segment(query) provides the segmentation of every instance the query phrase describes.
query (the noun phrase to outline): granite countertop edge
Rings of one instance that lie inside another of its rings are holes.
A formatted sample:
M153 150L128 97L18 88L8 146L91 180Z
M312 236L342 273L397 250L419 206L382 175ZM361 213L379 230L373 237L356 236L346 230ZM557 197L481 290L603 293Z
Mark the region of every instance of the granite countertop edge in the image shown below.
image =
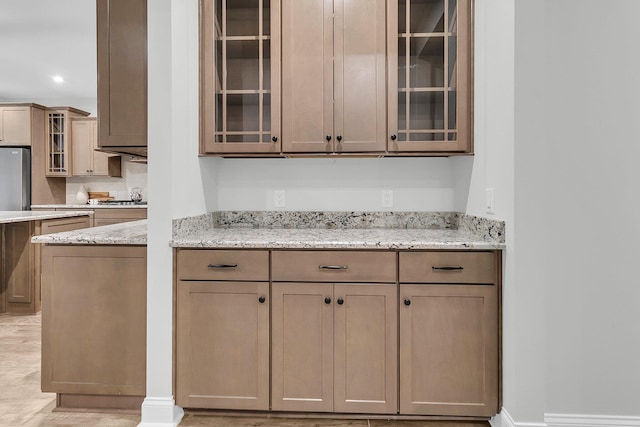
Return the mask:
M147 209L148 205L137 204L129 205L107 204L89 205L91 204L48 204L44 205L32 205L31 208L34 209L96 209Z
M147 219L103 226L87 228L64 232L35 236L30 240L34 243L56 245L113 245L142 246L147 245Z
M92 216L93 212L81 211L0 211L0 224L14 223L32 221L38 221L52 219L59 219L83 216Z

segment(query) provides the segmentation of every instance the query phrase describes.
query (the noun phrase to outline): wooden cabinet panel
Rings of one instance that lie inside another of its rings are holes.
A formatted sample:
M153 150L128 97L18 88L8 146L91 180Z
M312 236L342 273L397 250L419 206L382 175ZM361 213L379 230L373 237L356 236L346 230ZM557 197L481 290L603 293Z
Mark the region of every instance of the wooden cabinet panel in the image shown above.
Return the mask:
M43 246L42 251L43 291L42 334L42 390L46 392L99 395L126 395L145 396L146 336L146 247Z
M46 220L42 221L40 232L41 235L75 230L90 227L90 216L80 216L78 217L59 219Z
M147 137L147 0L97 0L96 6L97 18L98 101L98 145L102 148L108 148L120 151L146 155Z
M399 256L399 272L400 282L407 283L487 283L491 284L496 283L498 259L496 252L475 252L471 251L449 252L435 251L431 252L401 252Z
M273 283L272 291L272 409L283 411L331 412L333 408L333 304L333 284L312 283Z
M400 412L406 414L465 416L494 416L498 411L498 304L497 285L410 285L400 284Z
M121 156L113 156L103 152L97 151L97 125L96 118L87 118L85 119L75 119L71 121L72 135L73 145L72 150L73 154L72 173L73 176L102 176L121 177Z
M396 282L396 255L392 252L340 251L274 251L272 255L273 281L315 281L338 282Z
M179 249L177 253L177 263L178 279L183 280L232 280L255 281L269 281L269 251L233 250L201 250Z
M177 287L177 305L176 404L186 407L255 410L269 410L269 282L195 282L179 281Z
M386 66L385 62L386 34L386 4L385 0L344 2L340 0L283 0L282 40L283 44L283 152L338 153L384 151L386 144Z
M47 138L46 151L46 161L45 172L47 176L56 177L67 177L72 176L73 166L72 129L71 121L73 118L86 117L90 113L70 107L53 107L47 110L46 130L45 134Z
M34 245L30 242L35 230L34 222L29 221L27 222L11 223L5 225L4 246L5 249L3 262L7 296L8 311L26 312L30 312L36 296L34 284L35 280L35 259Z
M334 406L334 412L369 413L381 413L394 414L398 411L397 352L398 345L397 334L397 288L395 284L336 284L334 292L335 300L335 309Z
M29 146L32 144L31 139L31 107L25 106L0 106L0 146L4 145L13 146Z

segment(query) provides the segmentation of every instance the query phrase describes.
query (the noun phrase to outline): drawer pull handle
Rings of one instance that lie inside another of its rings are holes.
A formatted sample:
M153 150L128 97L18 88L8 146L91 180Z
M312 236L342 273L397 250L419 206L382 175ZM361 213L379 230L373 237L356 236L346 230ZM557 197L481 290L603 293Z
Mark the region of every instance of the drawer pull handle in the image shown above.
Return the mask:
M464 267L460 266L434 266L433 265L432 270L437 271L462 271Z
M319 269L322 270L347 270L349 266L345 265L319 265Z
M208 268L215 269L235 269L239 266L236 264L210 264L209 263Z

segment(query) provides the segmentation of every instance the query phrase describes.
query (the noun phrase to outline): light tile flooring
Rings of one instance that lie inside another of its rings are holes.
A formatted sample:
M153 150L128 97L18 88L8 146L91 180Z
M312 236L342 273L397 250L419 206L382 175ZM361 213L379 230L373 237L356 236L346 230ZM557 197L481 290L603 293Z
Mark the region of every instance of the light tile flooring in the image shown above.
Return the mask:
M0 427L36 426L49 427L136 427L140 421L140 415L92 413L52 412L55 406L55 394L40 392L40 331L41 319L40 315L24 316L15 316L0 314ZM228 417L193 414L186 414L179 427L247 427L251 426L278 427L448 427L488 427L488 423L459 423L412 421L303 419Z

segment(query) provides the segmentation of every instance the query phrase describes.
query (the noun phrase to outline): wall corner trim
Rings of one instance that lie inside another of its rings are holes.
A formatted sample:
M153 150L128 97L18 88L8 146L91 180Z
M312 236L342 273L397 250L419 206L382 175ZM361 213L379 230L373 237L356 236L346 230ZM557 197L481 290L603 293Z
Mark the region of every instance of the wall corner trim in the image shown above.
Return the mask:
M548 427L546 422L535 423L537 422L516 422L504 406L499 414L498 414L490 420L491 427Z
M184 416L184 412L182 408L175 405L175 402L173 398L162 398L146 397L141 406L142 412L141 423L136 427L177 427Z
M640 416L626 416L604 415L570 414L561 414L545 413L544 416L545 423L550 427L563 427L565 426L576 427L640 427Z

